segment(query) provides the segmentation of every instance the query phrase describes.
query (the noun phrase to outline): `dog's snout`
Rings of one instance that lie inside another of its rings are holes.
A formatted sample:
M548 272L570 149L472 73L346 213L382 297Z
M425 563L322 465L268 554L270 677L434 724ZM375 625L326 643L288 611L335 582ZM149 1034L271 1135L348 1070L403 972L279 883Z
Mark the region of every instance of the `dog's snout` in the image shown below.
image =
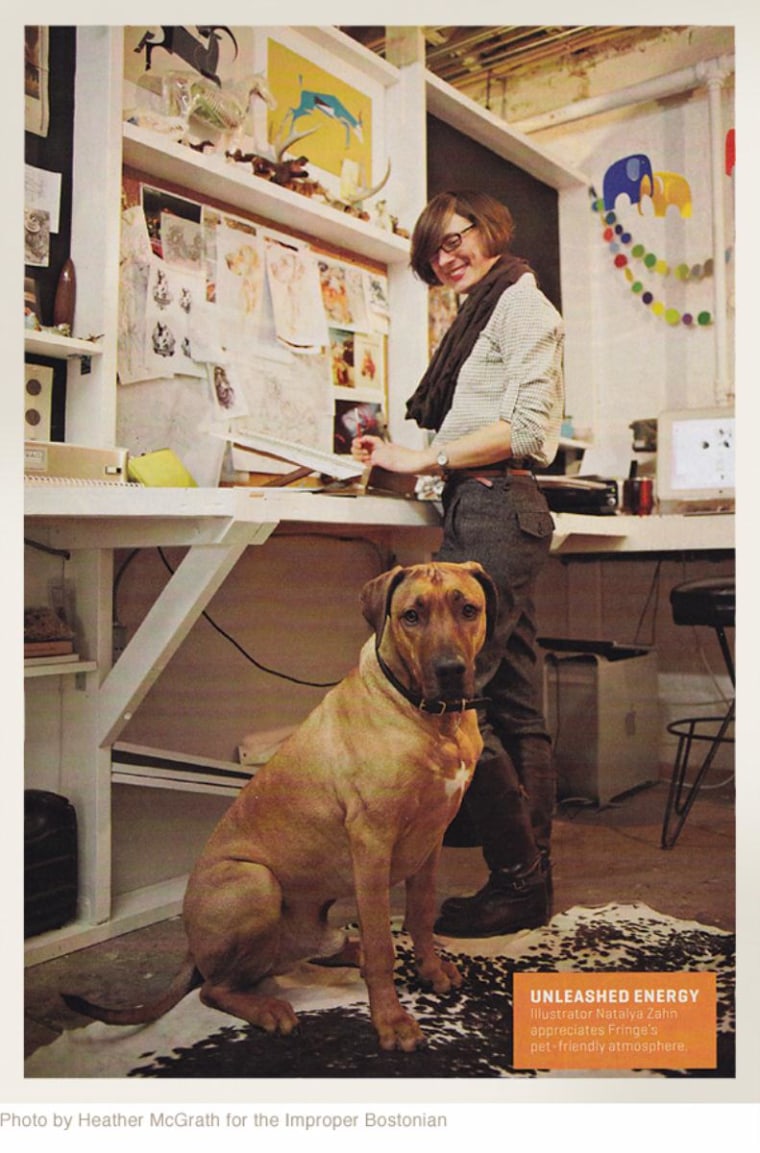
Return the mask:
M464 657L460 654L453 654L439 659L436 663L436 671L439 676L460 676L466 671L467 663Z
M468 668L468 664L463 655L457 653L444 656L435 662L435 672L441 695L445 698L465 695L465 684Z

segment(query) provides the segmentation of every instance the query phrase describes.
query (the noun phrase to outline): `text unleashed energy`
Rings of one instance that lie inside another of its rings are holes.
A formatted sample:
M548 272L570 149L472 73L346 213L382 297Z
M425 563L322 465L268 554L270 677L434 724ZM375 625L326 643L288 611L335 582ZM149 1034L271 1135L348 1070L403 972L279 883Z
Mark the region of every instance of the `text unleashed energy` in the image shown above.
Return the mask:
M583 1004L694 1004L698 1001L701 990L696 988L639 988L593 987L584 989L574 988L532 988L529 992L530 1004L554 1004L558 1005Z

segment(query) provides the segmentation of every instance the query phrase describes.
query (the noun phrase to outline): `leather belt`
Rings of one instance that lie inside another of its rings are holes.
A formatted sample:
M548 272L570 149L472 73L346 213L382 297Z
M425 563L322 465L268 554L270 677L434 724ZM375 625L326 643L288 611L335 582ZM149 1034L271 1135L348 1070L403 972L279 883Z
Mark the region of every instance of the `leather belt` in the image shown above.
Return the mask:
M509 476L532 476L534 472L530 468L519 466L503 465L485 466L477 468L449 470L445 475L445 480L474 479L489 483L495 478Z

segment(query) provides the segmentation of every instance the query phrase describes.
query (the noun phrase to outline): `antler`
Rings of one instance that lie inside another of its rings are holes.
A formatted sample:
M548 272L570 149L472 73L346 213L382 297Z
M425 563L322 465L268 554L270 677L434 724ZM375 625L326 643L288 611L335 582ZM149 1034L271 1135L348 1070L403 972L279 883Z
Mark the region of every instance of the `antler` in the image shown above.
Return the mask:
M275 148L277 162L282 162L285 154L289 150L297 143L304 138L312 134L317 130L313 128L304 132L296 134L291 134L281 145L276 137L272 144Z
M379 192L385 185L390 177L391 169L390 158L387 163L385 174L379 183L372 187L359 189L356 193L343 197L347 202L352 205L361 203L365 200Z

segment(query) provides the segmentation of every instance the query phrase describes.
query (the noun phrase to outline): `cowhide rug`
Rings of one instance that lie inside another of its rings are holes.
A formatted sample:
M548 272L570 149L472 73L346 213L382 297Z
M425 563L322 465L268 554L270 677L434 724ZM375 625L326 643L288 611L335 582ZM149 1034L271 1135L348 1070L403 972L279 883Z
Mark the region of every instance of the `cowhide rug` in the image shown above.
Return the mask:
M542 929L486 940L448 942L447 953L458 961L466 981L461 989L442 998L423 989L416 979L408 937L396 929L397 980L402 1002L418 1017L427 1036L427 1046L412 1054L380 1052L371 1026L364 984L357 970L302 964L286 976L266 982L272 992L280 991L292 1001L301 1021L298 1033L275 1038L200 1003L197 990L154 1025L120 1028L97 1023L66 1033L27 1059L26 1077L245 1078L478 1078L606 1075L598 1070L565 1074L512 1068L512 978L514 971L657 972L714 971L717 976L718 1005L717 1026L718 1067L714 1070L633 1070L608 1076L734 1077L734 937L727 932L660 914L643 904L611 905L594 909L577 907L556 916Z

